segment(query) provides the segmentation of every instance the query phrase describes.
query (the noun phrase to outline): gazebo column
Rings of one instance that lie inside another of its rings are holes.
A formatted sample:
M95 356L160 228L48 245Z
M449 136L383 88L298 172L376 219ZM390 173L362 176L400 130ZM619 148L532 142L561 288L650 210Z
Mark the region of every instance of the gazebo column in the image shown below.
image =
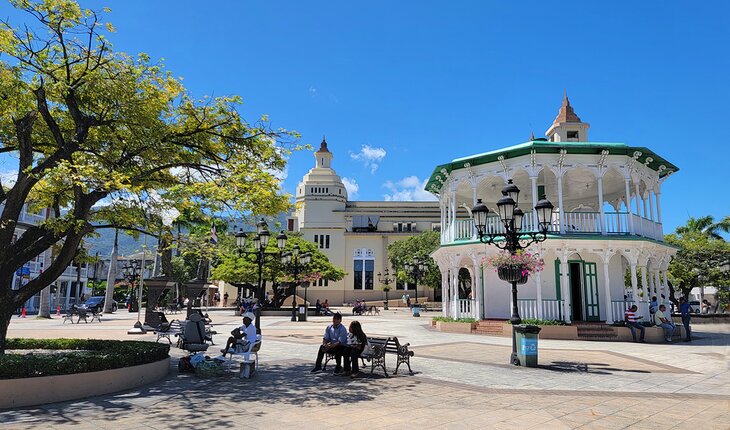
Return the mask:
M659 190L656 190L655 195L655 200L657 215L657 221L658 223L662 223L661 213L660 198L660 194Z
M461 316L459 313L459 293L458 276L460 269L458 266L453 272L452 277L451 294L452 312L452 316L456 318L460 318Z
M534 208L537 204L537 202L540 196L537 195L538 189L537 185L537 181L538 177L536 176L530 176L532 196L532 207ZM537 229L538 223L537 212L533 208L532 213L533 225L533 229Z
M653 192L654 191L650 190L648 192L648 196L650 212L650 218L653 222L654 221L656 220L655 215L655 211L654 202L653 204L654 199L652 199Z
M638 182L634 182L635 194L636 212L637 216L642 217L643 217L641 210L641 205L640 201L641 199L639 191L639 186Z
M606 235L606 231L604 209L603 185L602 176L598 176L597 180L598 190L598 199L600 217L599 222L599 227L602 235Z
M646 265L640 266L641 274L641 285L645 295L644 297L644 301L647 302L650 300L650 293L648 283L647 273L647 269ZM642 313L646 321L650 315Z
M614 322L612 313L613 309L612 304L610 286L610 278L609 269L610 257L605 257L607 258L603 261L604 277L604 284L606 304L606 323L611 324Z
M474 269L472 289L472 302L471 302L473 306L471 310L472 312L472 317L476 319L481 319L481 287L480 289L481 281L481 274L480 267L476 266L475 265Z
M537 313L537 319L543 319L543 310L542 291L541 272L537 271L534 276L536 284L536 291Z
M569 278L568 274L569 268L567 260L567 256L563 257L561 256L560 260L561 280L561 293L563 300L563 320L567 323L571 323L571 314L570 316L571 304L570 291L568 287L569 283Z
M559 229L561 235L564 231L564 215L565 211L563 205L563 194L562 177L562 173L557 177L558 187L558 193L559 215Z
M633 219L631 211L631 198L629 182L630 180L629 178L625 178L625 185L626 205L628 221L629 233L635 234L633 223Z
M649 215L648 205L650 198L649 194L647 191L646 196L642 195L643 211L644 218L650 218Z
M637 268L637 264L632 262L630 265L631 282L633 302L638 305L639 300L638 289Z
M442 315L446 317L448 316L448 297L449 277L449 273L448 268L445 272L441 269L441 291L442 311Z

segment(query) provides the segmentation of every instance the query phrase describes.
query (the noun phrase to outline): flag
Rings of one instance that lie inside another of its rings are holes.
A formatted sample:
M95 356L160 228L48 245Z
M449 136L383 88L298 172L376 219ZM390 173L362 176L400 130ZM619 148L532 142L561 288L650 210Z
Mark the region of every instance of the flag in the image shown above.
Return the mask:
M215 244L213 245L217 244L218 239L217 236L216 228L214 223L212 223L211 228L211 232L210 243Z

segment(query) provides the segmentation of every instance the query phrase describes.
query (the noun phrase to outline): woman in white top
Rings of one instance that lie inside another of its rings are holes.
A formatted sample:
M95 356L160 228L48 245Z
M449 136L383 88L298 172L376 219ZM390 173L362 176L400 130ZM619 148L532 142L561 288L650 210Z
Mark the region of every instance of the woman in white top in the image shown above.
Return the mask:
M349 358L351 362L351 378L357 378L363 376L359 371L359 362L360 356L367 344L367 337L363 331L360 323L356 320L351 322L349 327L348 342L348 346L350 349L350 356Z

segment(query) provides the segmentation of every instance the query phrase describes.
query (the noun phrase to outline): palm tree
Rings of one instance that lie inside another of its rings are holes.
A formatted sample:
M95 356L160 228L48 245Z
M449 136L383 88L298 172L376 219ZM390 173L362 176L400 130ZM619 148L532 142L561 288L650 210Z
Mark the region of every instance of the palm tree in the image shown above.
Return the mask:
M677 227L676 233L681 236L693 233L700 233L710 238L720 240L725 240L720 234L720 232L730 233L730 216L725 216L723 219L716 223L713 216L709 215L698 218L690 217L684 226Z

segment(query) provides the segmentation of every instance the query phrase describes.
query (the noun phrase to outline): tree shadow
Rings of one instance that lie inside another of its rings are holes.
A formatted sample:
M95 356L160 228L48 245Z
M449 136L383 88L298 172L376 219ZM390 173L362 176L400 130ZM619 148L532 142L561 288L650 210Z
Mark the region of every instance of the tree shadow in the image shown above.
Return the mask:
M130 414L139 414L140 408L154 417L154 422L166 422L170 424L196 422L204 419L206 427L230 426L233 419L239 419L243 411L247 417L264 416L261 407L280 405L296 406L302 408L317 408L341 405L345 399L348 403L367 402L391 390L417 387L417 381L402 382L406 377L400 374L390 378L365 372L363 378L353 379L346 377L335 376L329 373L310 374L311 364L302 362L263 363L252 379L239 379L234 367L225 376L203 379L188 373L180 374L175 367L166 378L156 383L136 389L85 399L12 410L0 411L0 421L4 424L32 424L41 423L45 426L68 425L96 419L110 422L130 417ZM230 412L206 414L206 405L212 402L222 402L241 406L232 407ZM387 384L391 379L398 379L401 383ZM257 407L247 410L246 405ZM381 379L386 383L375 383Z

